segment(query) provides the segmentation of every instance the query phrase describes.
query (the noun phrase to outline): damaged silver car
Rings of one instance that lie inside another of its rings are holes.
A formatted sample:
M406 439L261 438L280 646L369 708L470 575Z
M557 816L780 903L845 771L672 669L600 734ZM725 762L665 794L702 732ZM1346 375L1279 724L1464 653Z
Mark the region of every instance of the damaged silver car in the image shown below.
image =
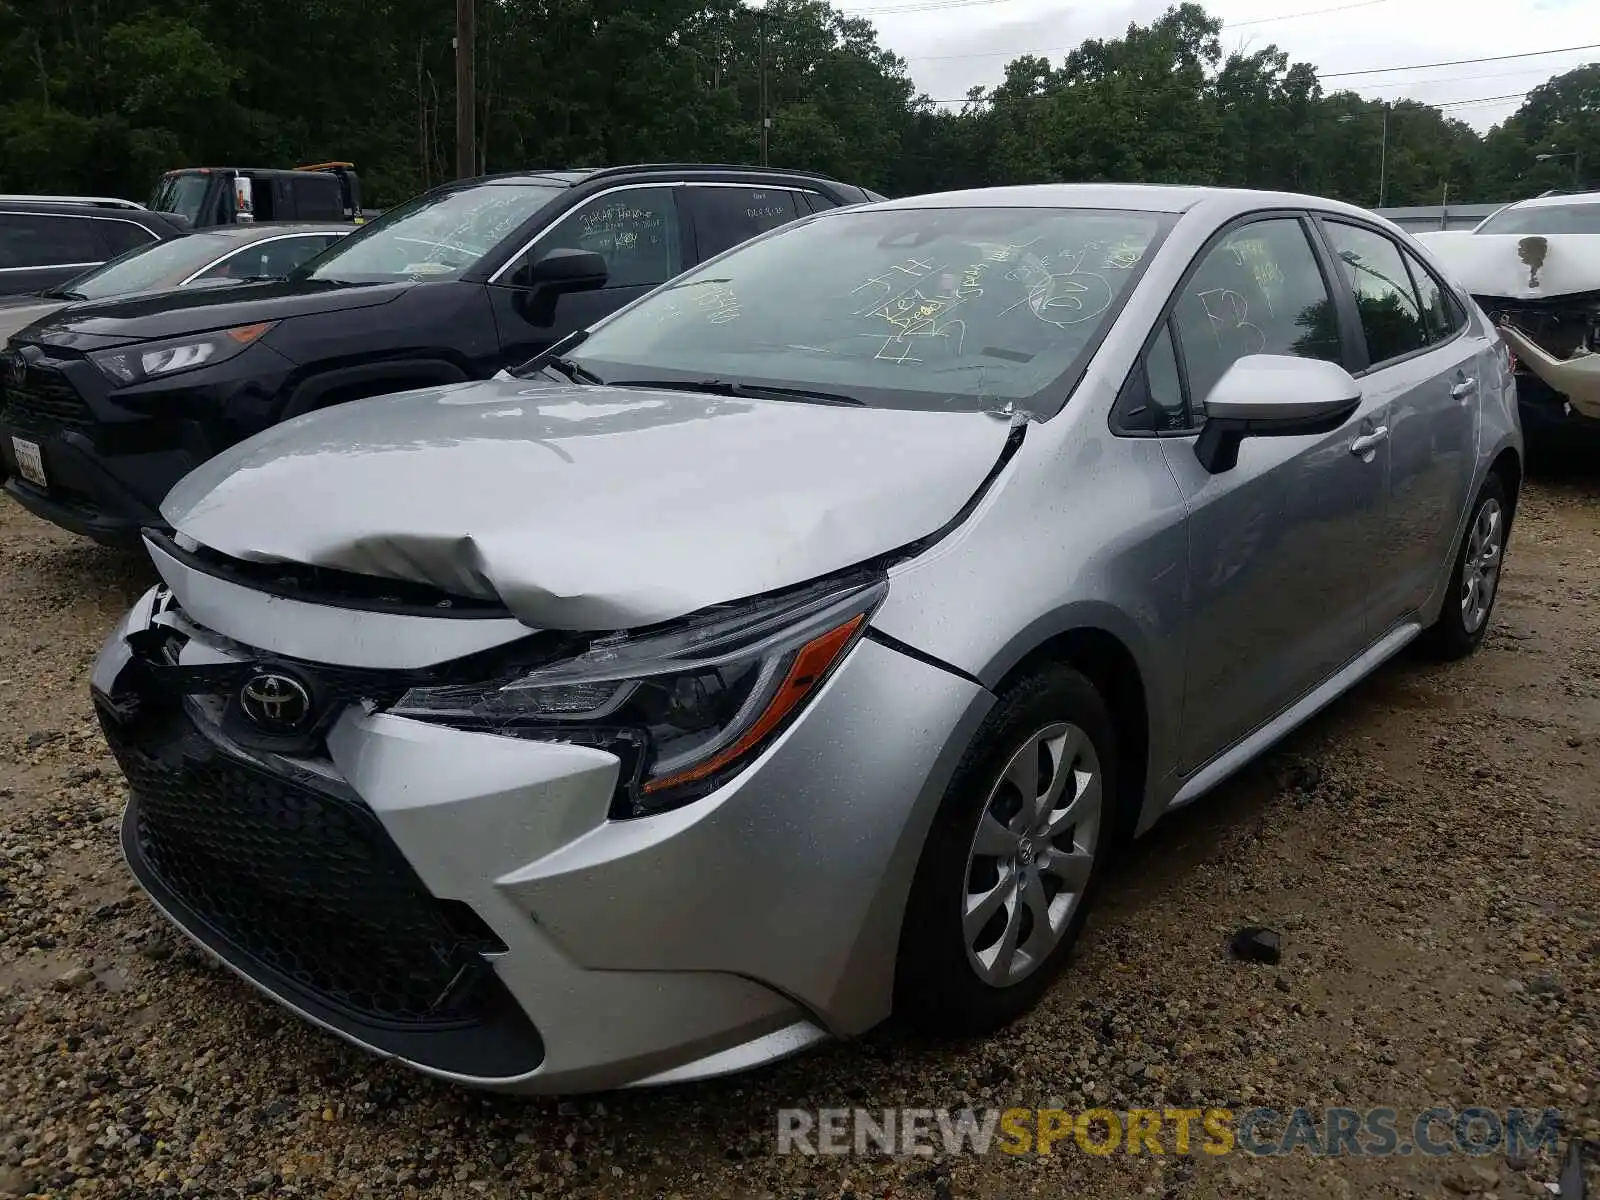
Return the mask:
M1087 185L997 189L893 201L810 217L724 253L501 378L352 402L285 422L211 460L176 486L146 543L162 578L113 631L91 681L104 732L131 784L122 840L131 870L160 909L210 953L286 1007L360 1046L452 1081L510 1091L569 1092L712 1077L865 1031L894 1014L938 1036L991 1032L1039 1002L1072 947L1116 847L1211 788L1411 642L1452 657L1475 650L1488 626L1519 491L1522 448L1508 354L1482 313L1402 231L1358 209L1302 196L1174 187Z
M1600 436L1600 192L1543 196L1503 207L1471 230L1428 233L1417 235L1456 282L1468 290L1498 326L1514 353L1523 417L1531 432L1581 432Z

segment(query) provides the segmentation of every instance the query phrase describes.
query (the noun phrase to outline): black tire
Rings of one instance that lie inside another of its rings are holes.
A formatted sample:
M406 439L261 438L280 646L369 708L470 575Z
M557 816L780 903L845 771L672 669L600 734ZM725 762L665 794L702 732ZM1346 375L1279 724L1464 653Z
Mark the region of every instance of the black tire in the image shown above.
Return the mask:
M895 1013L913 1030L936 1037L971 1037L1006 1026L1035 1005L1066 961L1081 930L1119 827L1116 814L1120 773L1115 729L1107 706L1088 679L1068 666L1051 664L1032 671L1006 690L982 725L953 776L925 844L911 888L899 944L895 990ZM962 909L971 883L970 862L979 821L997 799L1002 773L1034 736L1057 723L1067 723L1082 732L1099 765L1101 797L1093 865L1058 942L1025 977L1001 987L985 980L969 957Z
M1434 624L1424 631L1419 641L1422 653L1437 661L1450 661L1470 655L1480 646L1492 621L1494 605L1497 599L1512 511L1504 483L1497 474L1490 473L1475 500L1457 550L1443 606ZM1470 628L1463 606L1464 583L1474 542L1474 534L1486 509L1491 503L1497 507L1500 521L1499 544L1500 564L1494 572L1487 609L1475 627Z

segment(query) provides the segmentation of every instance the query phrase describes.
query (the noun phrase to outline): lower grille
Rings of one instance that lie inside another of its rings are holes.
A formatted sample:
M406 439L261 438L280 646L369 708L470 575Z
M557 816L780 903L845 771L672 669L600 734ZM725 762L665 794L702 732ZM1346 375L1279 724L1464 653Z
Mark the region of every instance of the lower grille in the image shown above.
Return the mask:
M233 950L332 1007L363 1021L418 1030L473 1024L481 1015L488 989L482 942L452 926L445 906L428 894L368 808L227 756L178 713L139 718L138 745L115 715L101 709L101 724L133 791L134 845L145 867Z
M93 415L76 389L59 370L33 365L28 367L20 381L6 380L3 392L3 405L0 409L8 423L22 429L43 432L51 432L62 429L86 429L95 423Z

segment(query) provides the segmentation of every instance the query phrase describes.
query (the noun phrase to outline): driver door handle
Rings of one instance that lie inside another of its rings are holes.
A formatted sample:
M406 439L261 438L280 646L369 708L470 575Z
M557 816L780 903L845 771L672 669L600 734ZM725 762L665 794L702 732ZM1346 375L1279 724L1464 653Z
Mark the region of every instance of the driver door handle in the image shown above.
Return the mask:
M1464 401L1471 396L1477 383L1476 377L1464 377L1455 383L1451 388L1451 394L1453 398Z
M1388 439L1389 433L1388 426L1378 426L1372 432L1357 437L1350 445L1350 453L1359 457L1363 457L1365 461L1371 461L1373 450Z

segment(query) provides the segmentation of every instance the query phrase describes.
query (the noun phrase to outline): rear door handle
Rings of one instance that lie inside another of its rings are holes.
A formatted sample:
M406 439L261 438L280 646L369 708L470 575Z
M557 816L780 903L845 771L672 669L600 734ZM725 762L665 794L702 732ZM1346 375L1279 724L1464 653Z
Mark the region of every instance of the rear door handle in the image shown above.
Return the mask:
M1461 400L1466 400L1472 395L1476 387L1477 381L1475 377L1463 377L1451 387L1451 397Z
M1350 453L1370 462L1375 448L1387 440L1389 433L1387 426L1379 426L1370 433L1359 436L1350 444Z

